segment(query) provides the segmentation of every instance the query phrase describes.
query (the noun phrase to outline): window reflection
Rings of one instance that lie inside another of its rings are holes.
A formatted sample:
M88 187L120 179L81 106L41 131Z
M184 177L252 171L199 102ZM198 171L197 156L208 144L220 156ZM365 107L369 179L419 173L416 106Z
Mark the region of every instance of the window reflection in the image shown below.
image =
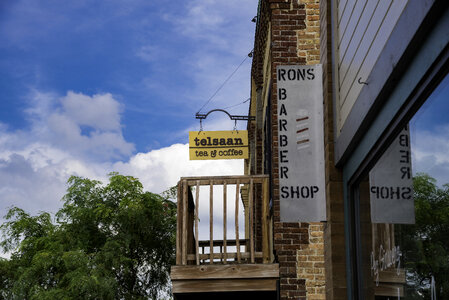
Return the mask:
M360 249L359 269L362 273L359 278L365 299L449 299L449 120L446 114L449 110L449 78L446 77L416 115L386 150L382 156L364 178L358 184L357 222L359 227Z

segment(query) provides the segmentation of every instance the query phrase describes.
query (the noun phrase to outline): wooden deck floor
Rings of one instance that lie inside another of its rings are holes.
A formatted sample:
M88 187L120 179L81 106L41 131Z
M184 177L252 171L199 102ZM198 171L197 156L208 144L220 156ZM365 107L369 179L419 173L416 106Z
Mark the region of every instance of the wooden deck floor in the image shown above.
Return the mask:
M227 292L272 291L276 291L277 287L277 281L279 278L279 264L214 264L212 265L199 265L173 266L171 270L171 278L173 286L173 294L196 293Z

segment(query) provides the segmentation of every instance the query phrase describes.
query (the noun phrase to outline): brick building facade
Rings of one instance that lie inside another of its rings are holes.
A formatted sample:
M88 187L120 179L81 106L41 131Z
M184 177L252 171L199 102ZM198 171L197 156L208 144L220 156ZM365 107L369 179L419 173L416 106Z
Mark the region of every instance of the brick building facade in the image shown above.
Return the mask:
M384 253L397 253L403 228L389 224L378 224L370 220L369 192L363 196L363 184L371 184L366 175L388 146L395 135L402 129L448 73L448 31L443 28L449 21L448 5L438 1L377 1L299 0L260 0L259 4L253 56L250 114L256 117L256 121L250 122L248 128L252 140L251 157L245 163L246 174L270 174L271 189L274 254L279 266L280 276L279 299L385 299L389 297L407 298L416 289L403 268L376 270L375 257ZM326 221L321 223L297 223L281 222L279 170L278 111L278 94L276 67L280 66L317 65L322 65L324 128L324 149L326 200ZM397 261L403 265L408 258L402 256ZM411 69L415 65L423 65L424 69Z
M279 176L277 96L276 67L280 65L308 65L323 64L325 74L331 71L328 65L330 59L327 45L328 37L328 8L325 1L314 0L304 1L270 1L260 1L257 23L252 71L252 97L250 111L258 120L249 124L250 135L254 140L251 156L246 165L247 174L271 174L272 184L274 247L280 270L280 299L343 299L345 295L345 278L344 257L341 242L332 243L332 238L341 238L343 234L342 190L338 184L342 177L332 164L333 158L333 124L332 99L329 89L331 76L324 76L325 122L326 183L329 202L328 209L329 223L286 223L280 221ZM263 161L268 153L272 156L271 170L263 167ZM325 263L336 267L325 270ZM336 283L326 285L326 281Z
M449 90L449 2L432 0L385 0L374 1L324 0L260 0L258 6L251 75L251 96L249 115L256 118L248 122L250 157L245 160L245 176L181 178L178 191L183 191L178 204L177 265L171 269L175 298L182 299L234 298L281 299L429 299L431 293L440 299L449 294L449 288L442 275L449 273L449 262L440 261L437 269L448 270L439 273L432 270L423 275L417 266L428 254L420 252L428 236L419 234L429 226L414 216L419 209L413 201L411 170L405 179L401 168L394 168L398 161L410 171L414 149L410 146L412 138L417 140L415 118L426 111L422 107L441 101L435 112L448 111L447 99L438 96L442 90ZM325 219L318 222L296 222L284 221L280 174L282 159L279 154L282 145L278 137L281 119L278 115L278 94L277 68L301 68L320 64L323 93L315 103L322 108L323 139L319 142L324 151ZM223 241L211 240L201 244L203 248L201 254L193 229L195 220L193 197L189 192L191 187L209 186L212 204L213 185L237 186L236 202L242 200L245 214L245 239L236 238L231 246L237 253L222 253ZM405 189L408 193L390 192L388 201L380 201L375 194L376 189L386 191ZM383 178L385 186L376 186L373 179L380 169ZM392 156L399 135L404 148ZM446 240L432 241L444 248ZM418 264L416 257L424 258ZM213 253L218 246L220 253Z

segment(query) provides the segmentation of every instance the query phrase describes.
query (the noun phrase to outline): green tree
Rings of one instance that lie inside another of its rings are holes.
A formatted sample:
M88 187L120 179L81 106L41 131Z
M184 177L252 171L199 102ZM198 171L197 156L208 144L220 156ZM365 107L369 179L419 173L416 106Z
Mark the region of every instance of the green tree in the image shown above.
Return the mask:
M47 212L32 217L19 207L11 208L5 217L7 221L0 228L3 234L0 244L4 251L12 252L11 259L0 259L0 298L7 299L147 299L169 294L169 269L174 257L176 218L175 204L162 196L148 192L143 192L142 184L133 177L110 173L109 184L103 185L98 181L73 176L69 179L67 194L63 197L64 205L56 214L55 223Z
M414 225L406 225L402 227L402 235L401 239L403 244L404 258L405 266L408 271L408 281L414 283L412 289L416 291L414 298L426 299L430 299L430 287L432 275L435 279L437 299L449 299L449 184L445 184L441 187L438 187L435 179L424 173L419 173L413 178L416 222Z

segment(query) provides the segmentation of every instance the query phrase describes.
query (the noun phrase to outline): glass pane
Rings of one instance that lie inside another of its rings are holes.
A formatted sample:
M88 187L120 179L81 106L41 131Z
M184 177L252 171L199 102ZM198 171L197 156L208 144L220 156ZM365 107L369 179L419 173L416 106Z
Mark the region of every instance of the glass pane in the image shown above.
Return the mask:
M409 123L387 149L370 171L358 184L357 222L359 226L360 252L359 267L362 292L367 299L449 299L449 119L446 115L449 111L449 77L446 77Z

